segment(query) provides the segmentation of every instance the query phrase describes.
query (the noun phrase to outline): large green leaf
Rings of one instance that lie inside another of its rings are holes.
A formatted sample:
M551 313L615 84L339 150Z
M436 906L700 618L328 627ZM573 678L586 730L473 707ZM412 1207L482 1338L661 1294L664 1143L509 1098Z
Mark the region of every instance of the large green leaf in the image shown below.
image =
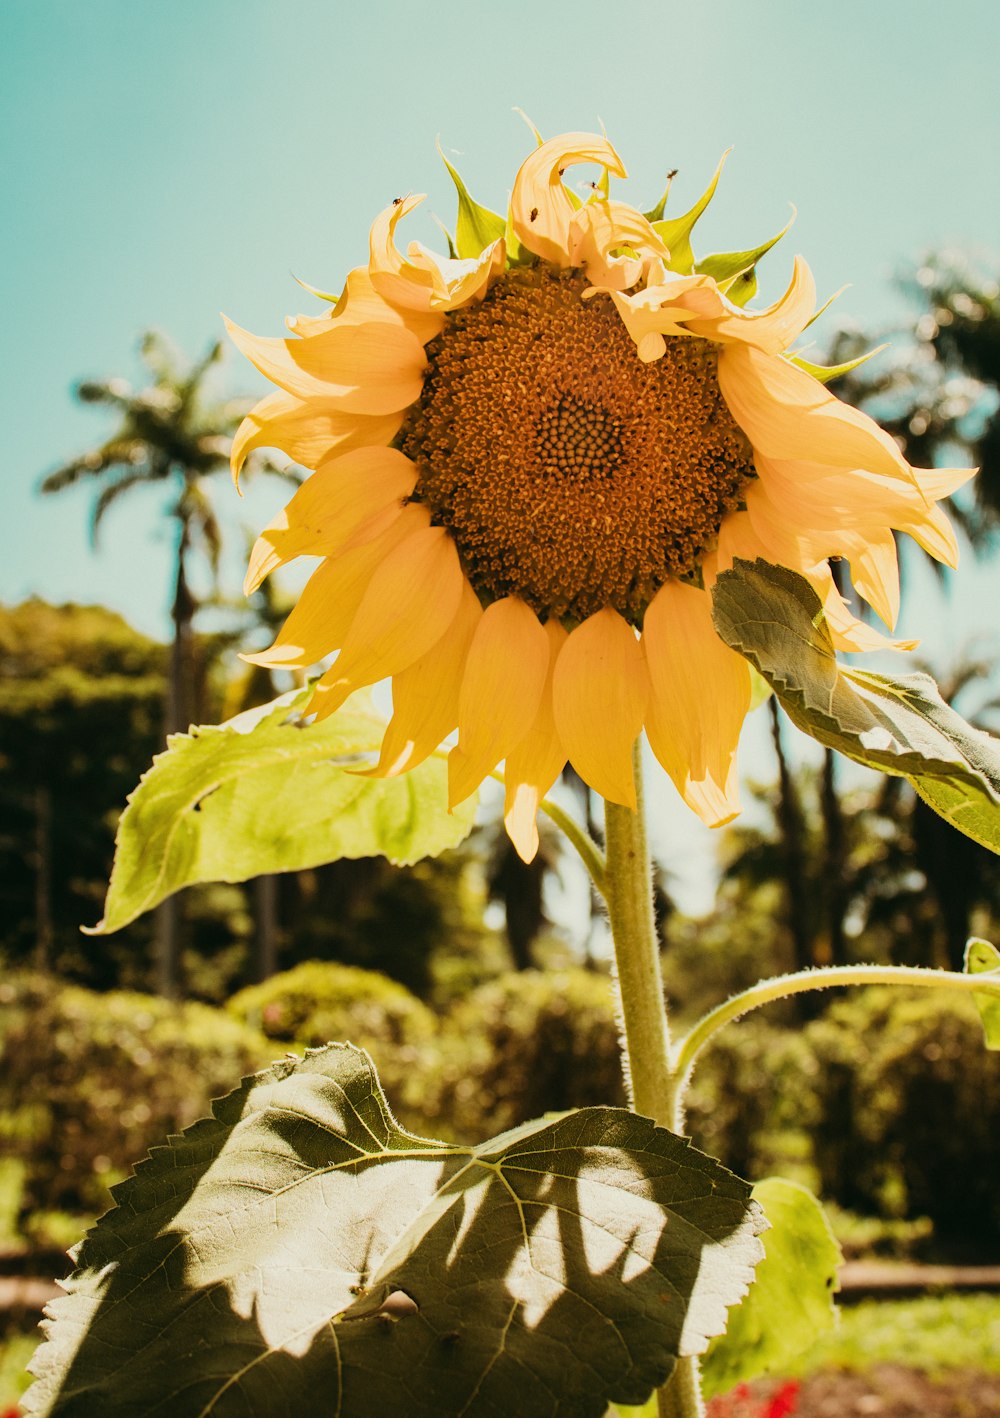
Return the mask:
M740 561L718 578L712 595L715 627L725 642L745 656L770 684L791 719L817 741L879 771L907 778L921 798L954 826L994 852L1000 853L1000 742L968 724L943 701L932 678L924 674L891 677L838 664L819 598L806 580L790 570L759 561Z
M784 1179L771 1178L754 1185L753 1196L762 1206L771 1228L763 1236L765 1253L747 1297L731 1313L725 1334L712 1342L702 1366L703 1389L706 1399L762 1374L779 1372L836 1322L836 1309L832 1297L838 1287L837 1270L843 1257L820 1203L806 1188Z
M472 1149L451 1147L404 1133L392 1119L367 1054L348 1045L330 1045L248 1079L204 1120L154 1153L114 1193L117 1204L84 1240L66 1295L53 1303L49 1340L35 1357L37 1381L26 1400L28 1414L242 1418L365 1418L384 1413L409 1418L517 1414L521 1418L598 1418L611 1399L640 1403L673 1369L677 1354L701 1351L746 1289L762 1250L756 1234L764 1223L747 1185L682 1139L621 1108L594 1108L528 1124Z
M964 965L967 974L990 973L1000 981L1000 951L988 941L974 937L967 942ZM1000 1050L1000 996L984 993L973 994L982 1021L986 1046L990 1050Z
M258 875L308 868L337 859L381 855L400 865L437 854L465 839L472 827L476 804L474 797L448 814L445 764L435 758L394 780L372 779L348 770L364 766L365 756L378 748L386 725L368 706L351 703L319 724L304 724L302 718L311 690L296 691L218 726L196 727L189 734L172 736L129 800L119 826L114 865L103 918L94 932L114 932L182 887L201 881L242 881Z

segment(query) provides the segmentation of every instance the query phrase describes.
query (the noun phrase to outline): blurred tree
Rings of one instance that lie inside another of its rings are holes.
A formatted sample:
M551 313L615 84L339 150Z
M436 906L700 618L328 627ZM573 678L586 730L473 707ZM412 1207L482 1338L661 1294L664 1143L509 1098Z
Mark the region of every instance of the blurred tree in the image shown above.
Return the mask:
M149 331L142 338L140 353L153 381L137 392L123 379L81 382L76 393L81 402L111 407L119 416L118 428L98 447L52 471L42 482L42 492L53 493L92 478L101 485L92 509L91 532L95 544L107 511L134 488L152 484L169 487L176 496L168 512L175 522L175 565L171 615L173 630L164 715L165 734L182 731L202 715L196 690L193 625L197 604L188 582L191 552L203 553L215 584L218 573L222 539L221 528L205 485L206 476L228 469L231 438L250 405L247 400L216 400L208 396L207 377L221 355L222 345L215 341L201 360L188 366L159 332ZM176 896L159 907L159 990L169 997L178 991L178 913ZM279 467L261 455L254 455L246 472L265 470L299 481L296 475Z

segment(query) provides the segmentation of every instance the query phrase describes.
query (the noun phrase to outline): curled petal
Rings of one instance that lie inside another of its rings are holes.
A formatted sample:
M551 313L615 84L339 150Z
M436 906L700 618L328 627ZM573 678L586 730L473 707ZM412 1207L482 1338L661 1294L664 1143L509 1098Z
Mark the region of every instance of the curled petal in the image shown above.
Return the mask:
M570 224L578 205L562 181L563 170L570 165L589 162L598 164L621 178L627 175L619 155L605 138L585 133L569 133L542 143L522 164L515 178L510 204L512 228L518 240L527 250L561 267L570 266Z
M824 463L837 467L858 468L905 480L916 488L915 476L891 437L867 415L841 402L813 377L781 358L735 342L721 348L718 365L719 385L730 411L761 454L776 459L815 461L818 454Z
M425 508L411 504L377 539L337 556L324 560L308 581L271 647L264 651L243 656L247 661L267 668L304 669L315 664L342 646L370 581L383 560L402 542L429 527L429 514Z
M667 262L670 253L647 219L629 205L604 199L589 202L573 214L570 222L568 252L570 264L582 268L595 288L624 291L645 278L654 261Z
M351 540L370 540L402 512L405 499L412 493L418 475L414 464L399 451L388 447L362 448L330 460L302 484L288 504L260 535L252 551L243 592L249 596L272 570L302 554L329 556Z
M377 766L369 771L371 776L392 777L416 767L427 758L458 725L460 694L469 647L483 612L477 597L466 581L455 618L445 634L415 663L395 675L392 683L393 715L386 729Z
M368 322L398 324L408 329L424 344L439 334L444 324L443 317L432 313L393 306L379 295L372 284L368 267L357 267L349 272L342 294L330 310L318 317L290 316L285 322L293 333L303 337L327 332L334 324L342 326L364 324Z
M632 747L641 730L649 691L648 679L642 651L633 629L614 609L606 608L589 617L571 632L557 660L553 682L553 705L556 730L571 762L581 777L606 799L636 809L636 796L632 765Z
M649 362L662 356L666 349L665 336L691 336L685 322L695 317L706 316L723 309L723 301L711 277L694 275L674 278L629 294L615 290L608 291L626 328L636 345L640 361Z
M739 811L736 751L742 725L750 704L751 684L748 663L719 639L713 627L709 592L671 580L662 585L645 612L642 641L651 686L645 726L651 747L687 804L710 826L718 826L732 819Z
M406 409L375 416L346 412L336 398L302 398L278 388L257 404L242 422L235 435L231 452L231 464L234 480L238 483L240 472L247 457L256 448L269 447L279 449L295 462L312 470L333 452L346 452L354 448L388 444L402 425Z
M406 257L397 249L394 232L398 222L424 200L424 195L411 195L387 209L375 220L370 233L370 280L376 293L395 306L418 312L444 312L456 308L482 296L491 280L503 271L505 260L505 247L502 237L493 242L475 259L465 260L438 258L415 243L411 244Z
M504 819L507 832L519 855L526 862L533 860L538 848L537 814L541 803L565 765L567 756L556 729L552 701L552 684L555 665L568 634L556 620L549 620L544 627L549 646L549 668L535 720L526 735L505 758L505 804Z
M752 346L770 354L778 354L785 350L807 325L814 315L816 299L815 283L808 265L801 257L796 256L789 288L777 303L762 311L750 313L731 306L723 314L701 321L696 319L688 323L692 332L720 342L735 341Z
M449 800L451 807L467 798L493 769L525 737L534 722L545 683L549 659L549 640L535 613L520 598L507 597L490 605L480 619L470 646L460 694L458 743L449 756Z
M454 544L443 527L427 526L398 544L380 563L370 579L336 661L318 682L310 708L321 718L335 711L353 691L402 671L426 654L448 629L454 619L462 594L464 578Z

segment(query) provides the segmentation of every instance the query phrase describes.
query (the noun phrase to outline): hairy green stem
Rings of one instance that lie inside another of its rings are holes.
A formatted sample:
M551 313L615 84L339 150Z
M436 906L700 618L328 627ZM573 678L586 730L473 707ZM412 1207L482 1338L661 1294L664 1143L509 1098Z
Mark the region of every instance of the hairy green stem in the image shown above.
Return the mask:
M728 1023L767 1003L805 991L851 985L892 984L923 988L943 988L1000 995L1000 972L968 974L918 967L860 964L840 967L826 967L798 972L766 980L732 997L705 1015L683 1040L676 1053L673 1070L675 1078L681 1081L681 1089L700 1052L718 1030Z
M588 872L595 889L603 896L606 888L606 861L603 853L583 827L579 824L559 805L548 799L544 799L540 805L541 809L564 834L576 850Z
M605 801L606 864L603 889L613 938L624 1040L625 1073L634 1110L671 1129L676 1129L675 1072L671 1069L669 1032L653 904L652 870L644 820L641 751L638 741L632 753L637 797L637 811ZM700 1418L704 1413L696 1358L680 1358L669 1381L657 1394L659 1418Z

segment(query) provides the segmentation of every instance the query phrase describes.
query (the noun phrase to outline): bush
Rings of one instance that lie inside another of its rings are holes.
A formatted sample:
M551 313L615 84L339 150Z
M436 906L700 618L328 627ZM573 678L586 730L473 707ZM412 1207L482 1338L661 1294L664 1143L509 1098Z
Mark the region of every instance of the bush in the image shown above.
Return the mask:
M404 986L377 972L331 962L310 961L237 993L226 1007L235 1018L262 1031L270 1039L297 1047L316 1047L331 1041L349 1041L366 1049L372 1056L394 1112L405 1127L427 1132L436 1112L437 1022L433 1013Z
M479 988L453 1009L446 1023L444 1046L446 1059L440 1109L458 1136L467 1140L484 1138L548 1112L593 1104L624 1104L619 1047L611 984L608 977L581 969L558 972L523 971L509 973Z
M123 992L99 994L37 975L20 975L0 984L0 1130L9 1153L23 1161L23 1210L34 1214L54 1210L94 1213L109 1205L108 1189L154 1146L208 1113L211 1098L230 1092L244 1075L267 1064L275 1051L261 1035L206 1005L173 1003L147 995Z
M991 1161L1000 1127L1000 1057L985 1050L980 1022L973 1002L930 991L916 996L883 987L844 999L808 1027L805 1037L819 1064L819 1109L813 1139L823 1190L851 1210L900 1217L930 1216L939 1241L974 1243L980 1259L987 1248L1000 1255L1000 1195Z

